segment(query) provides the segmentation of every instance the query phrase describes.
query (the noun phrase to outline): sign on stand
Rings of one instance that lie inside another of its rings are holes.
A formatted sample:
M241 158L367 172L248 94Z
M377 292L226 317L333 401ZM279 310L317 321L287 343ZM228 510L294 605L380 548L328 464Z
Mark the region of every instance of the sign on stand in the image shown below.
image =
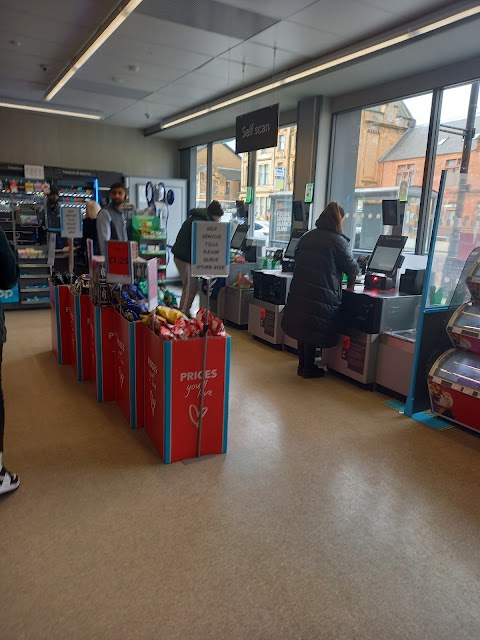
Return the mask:
M61 237L66 238L83 238L83 233L82 213L80 207L62 206L61 209Z
M56 237L56 233L48 232L48 251L47 264L50 268L54 266L55 259Z
M153 311L158 305L158 263L156 258L153 258L148 261L147 265L148 281L148 305L149 311Z
M94 241L89 238L86 240L87 258L89 269L90 278L93 280L93 270L92 266L94 253Z
M230 223L200 222L193 222L192 237L192 254L191 275L195 277L202 277L209 278L220 277L225 277L229 275L230 260Z
M123 241L108 241L106 255L106 278L108 283L129 284L133 284L134 280L133 261L132 243Z

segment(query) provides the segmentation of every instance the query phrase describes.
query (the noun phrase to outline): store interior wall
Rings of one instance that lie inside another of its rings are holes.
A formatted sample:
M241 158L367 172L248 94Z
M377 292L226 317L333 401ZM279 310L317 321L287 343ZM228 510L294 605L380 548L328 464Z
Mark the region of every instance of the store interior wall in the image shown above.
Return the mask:
M127 175L178 177L180 168L180 158L176 142L155 137L146 138L141 130L65 117L25 113L7 110L0 110L0 163L33 164L66 168L91 169L102 171L115 171Z

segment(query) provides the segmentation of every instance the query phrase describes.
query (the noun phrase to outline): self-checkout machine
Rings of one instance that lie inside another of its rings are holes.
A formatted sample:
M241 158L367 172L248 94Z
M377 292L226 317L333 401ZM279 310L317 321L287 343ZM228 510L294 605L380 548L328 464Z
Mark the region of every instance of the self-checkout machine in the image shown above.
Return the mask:
M339 341L336 346L327 351L328 367L364 385L380 384L401 393L398 382L377 378L377 362L380 350L381 336L388 333L409 331L414 328L421 295L405 293L398 290L399 273L404 261L403 251L408 237L401 235L403 224L404 202L394 200L382 202L383 225L392 227L392 235L380 235L367 264L364 283L343 291L341 310L339 320L340 332ZM396 365L390 354L385 364L387 372L394 369ZM405 379L402 391L406 390L411 373L407 370L401 378Z
M302 235L307 231L310 206L300 201L292 201L292 230L289 242L284 253L279 250L276 257L282 269L261 269L253 271L254 293L253 299L249 302L248 330L251 335L280 349L285 344L293 350L297 349L296 341L285 335L281 328L281 321L284 308L286 304L291 283L293 277L295 250Z

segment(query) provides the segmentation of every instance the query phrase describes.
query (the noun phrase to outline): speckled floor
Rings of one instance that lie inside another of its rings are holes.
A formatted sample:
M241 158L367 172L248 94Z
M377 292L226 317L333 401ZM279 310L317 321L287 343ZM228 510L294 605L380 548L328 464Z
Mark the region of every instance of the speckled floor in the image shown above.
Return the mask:
M8 313L9 340L3 365L8 411L6 462L21 475L22 485L16 494L0 500L1 543L0 550L0 638L7 640L307 639L316 640L459 640L480 638L480 438L456 429L437 433L382 406L382 398L334 378L306 381L295 377L296 359L253 342L245 333L234 333L229 454L189 465L162 465L143 432L131 433L115 405L97 405L90 383L77 384L70 367L58 367L50 350L49 311Z

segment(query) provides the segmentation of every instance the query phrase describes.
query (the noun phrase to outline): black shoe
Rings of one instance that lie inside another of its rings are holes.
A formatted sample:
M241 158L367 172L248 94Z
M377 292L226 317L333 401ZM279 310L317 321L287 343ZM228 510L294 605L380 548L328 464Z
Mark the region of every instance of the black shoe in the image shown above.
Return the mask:
M301 376L305 379L310 379L323 378L325 375L325 370L321 368L315 366L313 369L309 370L304 370Z

